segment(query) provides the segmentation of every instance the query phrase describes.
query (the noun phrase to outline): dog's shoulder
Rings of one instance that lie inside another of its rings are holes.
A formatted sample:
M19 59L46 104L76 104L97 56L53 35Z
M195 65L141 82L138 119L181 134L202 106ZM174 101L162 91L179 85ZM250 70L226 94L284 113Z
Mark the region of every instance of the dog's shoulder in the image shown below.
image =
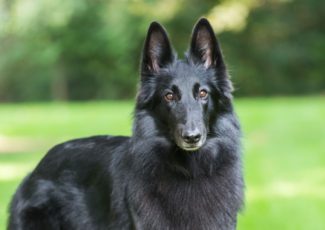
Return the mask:
M128 148L129 137L121 136L93 136L84 138L70 140L54 146L47 153L36 168L34 173L39 174L44 174L49 175L56 174L56 172L69 171L77 171L75 172L92 170L102 168L106 165L109 165L115 154L123 152Z
M98 136L93 136L75 139L69 140L56 145L51 148L48 152L48 154L57 154L62 152L69 153L73 153L88 152L88 151L92 152L101 150L100 152L104 151L108 151L112 149L116 148L127 143L129 141L129 137L123 136L96 135Z

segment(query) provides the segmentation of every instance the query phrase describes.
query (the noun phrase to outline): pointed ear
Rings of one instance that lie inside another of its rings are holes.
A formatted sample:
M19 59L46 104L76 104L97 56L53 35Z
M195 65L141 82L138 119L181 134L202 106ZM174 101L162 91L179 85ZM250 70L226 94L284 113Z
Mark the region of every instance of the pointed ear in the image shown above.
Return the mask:
M189 54L191 59L196 63L202 63L206 68L215 67L221 67L223 64L223 60L220 48L218 42L216 38L213 30L210 24L207 19L201 18L194 27L192 35Z
M172 62L174 58L173 52L166 32L164 28L160 24L156 22L152 22L148 30L147 36L145 42L142 59L142 72L158 72L159 69Z

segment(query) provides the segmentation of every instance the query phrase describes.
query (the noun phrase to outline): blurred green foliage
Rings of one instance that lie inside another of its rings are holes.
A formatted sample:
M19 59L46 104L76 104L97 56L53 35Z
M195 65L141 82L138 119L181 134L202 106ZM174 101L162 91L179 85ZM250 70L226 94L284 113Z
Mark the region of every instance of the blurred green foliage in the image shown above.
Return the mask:
M113 99L131 98L135 95L141 49L148 25L153 19L163 23L170 33L173 44L181 57L187 46L191 29L196 20L201 16L213 17L214 9L220 5L235 2L231 0L204 0L130 0L126 1L112 0L0 0L0 101L76 100ZM245 26L239 30L226 29L217 31L235 84L237 95L261 95L323 93L325 88L325 32L324 20L325 9L324 0L292 0L288 1L272 0L265 1L249 0L241 0L240 7L248 10L248 16L243 18ZM226 22L212 21L214 27L229 22L236 17L229 17ZM234 12L235 16L241 14Z
M222 34L225 52L234 71L234 78L239 89L238 93L244 95L304 94L311 93L325 93L325 64L325 26L324 22L325 18L325 2L321 0L295 0L293 1L267 1L252 11L248 18L247 27L242 31L236 34L230 33L226 33Z

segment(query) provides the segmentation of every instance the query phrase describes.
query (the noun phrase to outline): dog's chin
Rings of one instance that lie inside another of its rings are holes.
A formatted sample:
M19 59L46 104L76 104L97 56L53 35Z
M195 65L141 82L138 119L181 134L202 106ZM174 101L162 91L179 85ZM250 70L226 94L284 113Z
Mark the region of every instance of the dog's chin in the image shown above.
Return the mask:
M186 151L190 151L191 152L199 150L201 147L202 146L182 146L181 148Z

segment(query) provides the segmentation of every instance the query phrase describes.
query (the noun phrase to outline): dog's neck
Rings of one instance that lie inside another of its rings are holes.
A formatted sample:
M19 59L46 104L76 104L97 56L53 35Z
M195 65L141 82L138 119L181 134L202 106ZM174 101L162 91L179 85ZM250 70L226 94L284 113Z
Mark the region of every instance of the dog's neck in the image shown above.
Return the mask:
M143 110L141 111L137 111L133 128L132 143L132 153L135 161L141 159L143 162L134 165L141 165L142 171L157 176L155 172L158 174L165 173L170 173L188 178L203 177L201 176L208 177L216 173L219 168L226 161L236 161L238 157L236 152L228 153L234 150L224 149L224 144L230 141L240 141L238 140L229 140L228 136L222 137L216 136L209 136L205 144L198 151L187 151L180 149L170 137L169 133L158 127L164 125L159 123L150 116L150 111ZM228 129L233 132L232 124L229 124L230 127L221 127L224 129ZM146 156L143 157L138 157L139 154ZM145 142L142 140L148 140ZM216 121L216 126L218 125Z

